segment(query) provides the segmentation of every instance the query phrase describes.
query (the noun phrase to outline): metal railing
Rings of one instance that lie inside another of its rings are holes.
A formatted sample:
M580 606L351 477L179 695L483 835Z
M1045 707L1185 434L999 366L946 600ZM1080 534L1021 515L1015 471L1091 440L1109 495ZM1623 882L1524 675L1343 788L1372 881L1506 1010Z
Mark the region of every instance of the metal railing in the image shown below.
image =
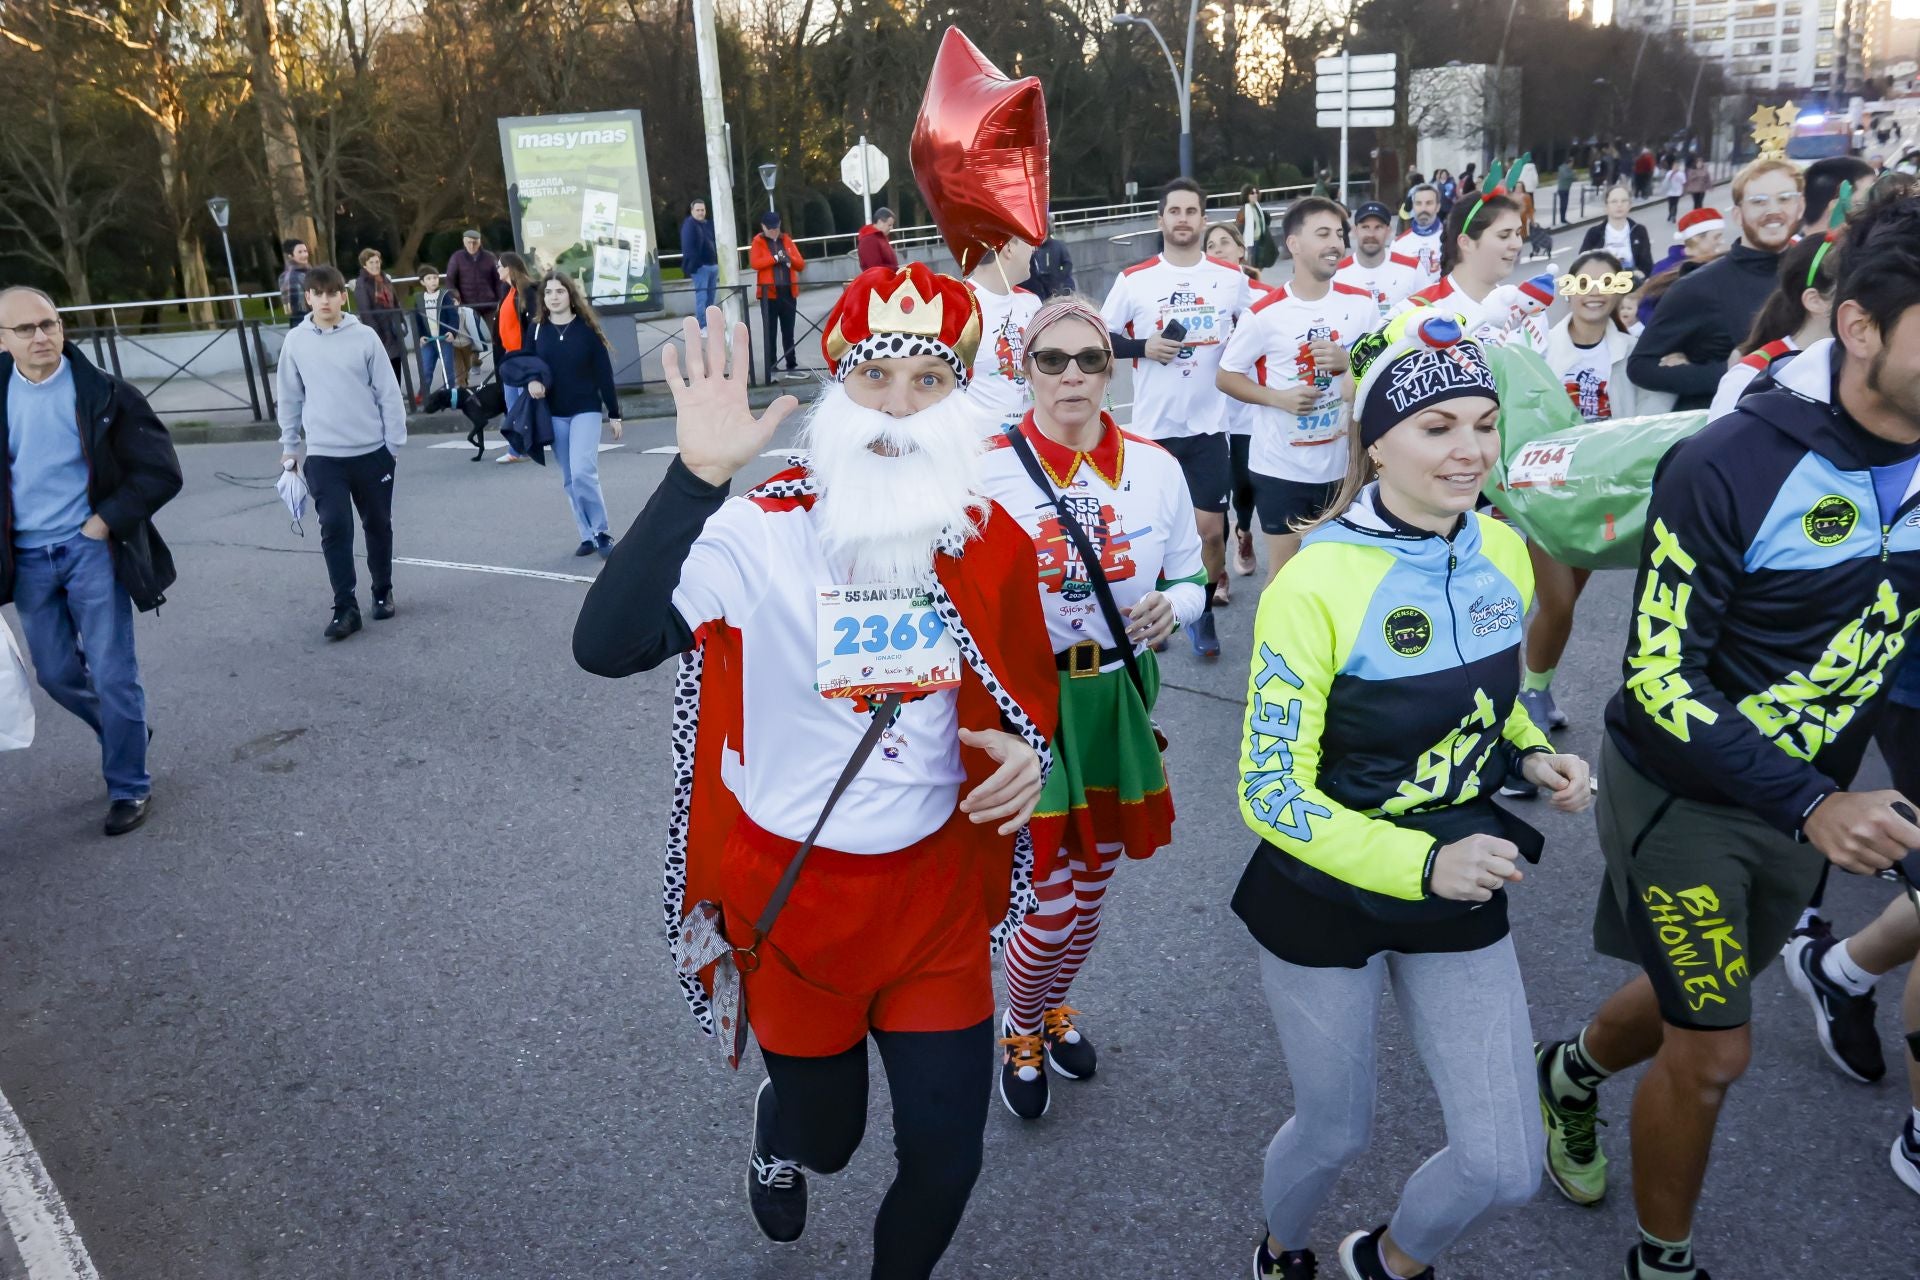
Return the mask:
M1050 224L1055 233L1158 216L1159 197L1149 199L1053 210ZM828 257L850 254L857 249L858 232L834 232L810 237L792 237L805 257L807 246L815 246L821 255ZM912 249L943 243L937 227L929 224L898 228L888 236L895 250ZM1259 189L1260 203L1288 202L1312 191L1313 183ZM1237 210L1241 201L1238 190L1206 195L1204 208ZM681 262L680 253L661 253L659 260L663 266ZM742 271L747 270L746 246L740 247ZM1370 183L1349 183L1350 189L1370 187Z

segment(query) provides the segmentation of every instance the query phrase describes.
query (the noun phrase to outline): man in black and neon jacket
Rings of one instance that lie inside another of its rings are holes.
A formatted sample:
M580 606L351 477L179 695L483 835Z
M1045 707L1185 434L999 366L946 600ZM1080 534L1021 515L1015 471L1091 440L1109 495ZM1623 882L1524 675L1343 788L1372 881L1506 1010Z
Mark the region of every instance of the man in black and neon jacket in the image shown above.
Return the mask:
M1690 1236L1721 1100L1749 1062L1751 981L1784 944L1826 862L1863 874L1885 868L1920 845L1920 827L1894 806L1914 802L1895 791L1849 791L1880 714L1897 657L1920 636L1920 198L1866 214L1841 243L1832 339L1811 345L1765 389L1666 456L1655 480L1625 662L1625 684L1608 709L1598 822L1608 870L1593 928L1598 950L1640 963L1646 972L1613 996L1575 1040L1542 1049L1539 1074L1552 1180L1573 1200L1590 1204L1604 1195L1604 1160L1594 1140L1599 1080L1651 1057L1654 1062L1633 1103L1634 1190L1642 1237L1627 1261L1627 1280L1697 1280Z

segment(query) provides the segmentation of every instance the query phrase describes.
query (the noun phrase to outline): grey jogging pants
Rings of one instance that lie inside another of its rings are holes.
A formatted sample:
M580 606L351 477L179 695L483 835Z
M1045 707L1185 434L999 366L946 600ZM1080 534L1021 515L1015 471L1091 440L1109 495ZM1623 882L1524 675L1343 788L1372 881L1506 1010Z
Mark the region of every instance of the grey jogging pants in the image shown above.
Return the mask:
M1287 1250L1307 1247L1309 1226L1345 1166L1368 1148L1372 1136L1377 1082L1377 1028L1381 998L1388 985L1437 1092L1448 1142L1408 1179L1389 1228L1394 1241L1417 1261L1431 1263L1483 1220L1530 1199L1539 1182L1546 1142L1538 1110L1529 1016L1520 972L1510 937L1479 951L1409 955L1382 952L1360 969L1298 967L1261 950L1262 977L1288 1066L1296 1110L1268 1146L1262 1193L1269 1232Z

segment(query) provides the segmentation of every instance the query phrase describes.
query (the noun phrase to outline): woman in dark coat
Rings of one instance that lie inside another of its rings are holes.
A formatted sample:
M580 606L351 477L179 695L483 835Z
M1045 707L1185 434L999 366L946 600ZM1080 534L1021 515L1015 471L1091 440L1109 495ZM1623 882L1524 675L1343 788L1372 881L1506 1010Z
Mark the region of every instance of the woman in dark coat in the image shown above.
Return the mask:
M404 315L393 280L384 274L381 251L366 247L359 254L360 271L354 281L354 311L362 323L372 328L378 337L400 383L405 386L402 370L407 350Z

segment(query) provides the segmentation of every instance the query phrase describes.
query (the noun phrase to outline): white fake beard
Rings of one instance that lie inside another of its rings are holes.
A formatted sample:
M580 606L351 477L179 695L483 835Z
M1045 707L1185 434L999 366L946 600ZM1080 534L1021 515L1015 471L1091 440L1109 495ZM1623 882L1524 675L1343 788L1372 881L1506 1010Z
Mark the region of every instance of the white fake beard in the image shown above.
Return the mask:
M829 563L856 581L910 586L922 582L931 572L932 555L943 534L953 531L971 539L985 517L986 500L979 496L980 457L985 447L966 396L957 388L934 406L902 420L856 405L842 384L830 382L804 425L799 442L811 451L808 466L819 492L812 510L815 528ZM883 456L868 447L877 441L899 451L897 456Z

